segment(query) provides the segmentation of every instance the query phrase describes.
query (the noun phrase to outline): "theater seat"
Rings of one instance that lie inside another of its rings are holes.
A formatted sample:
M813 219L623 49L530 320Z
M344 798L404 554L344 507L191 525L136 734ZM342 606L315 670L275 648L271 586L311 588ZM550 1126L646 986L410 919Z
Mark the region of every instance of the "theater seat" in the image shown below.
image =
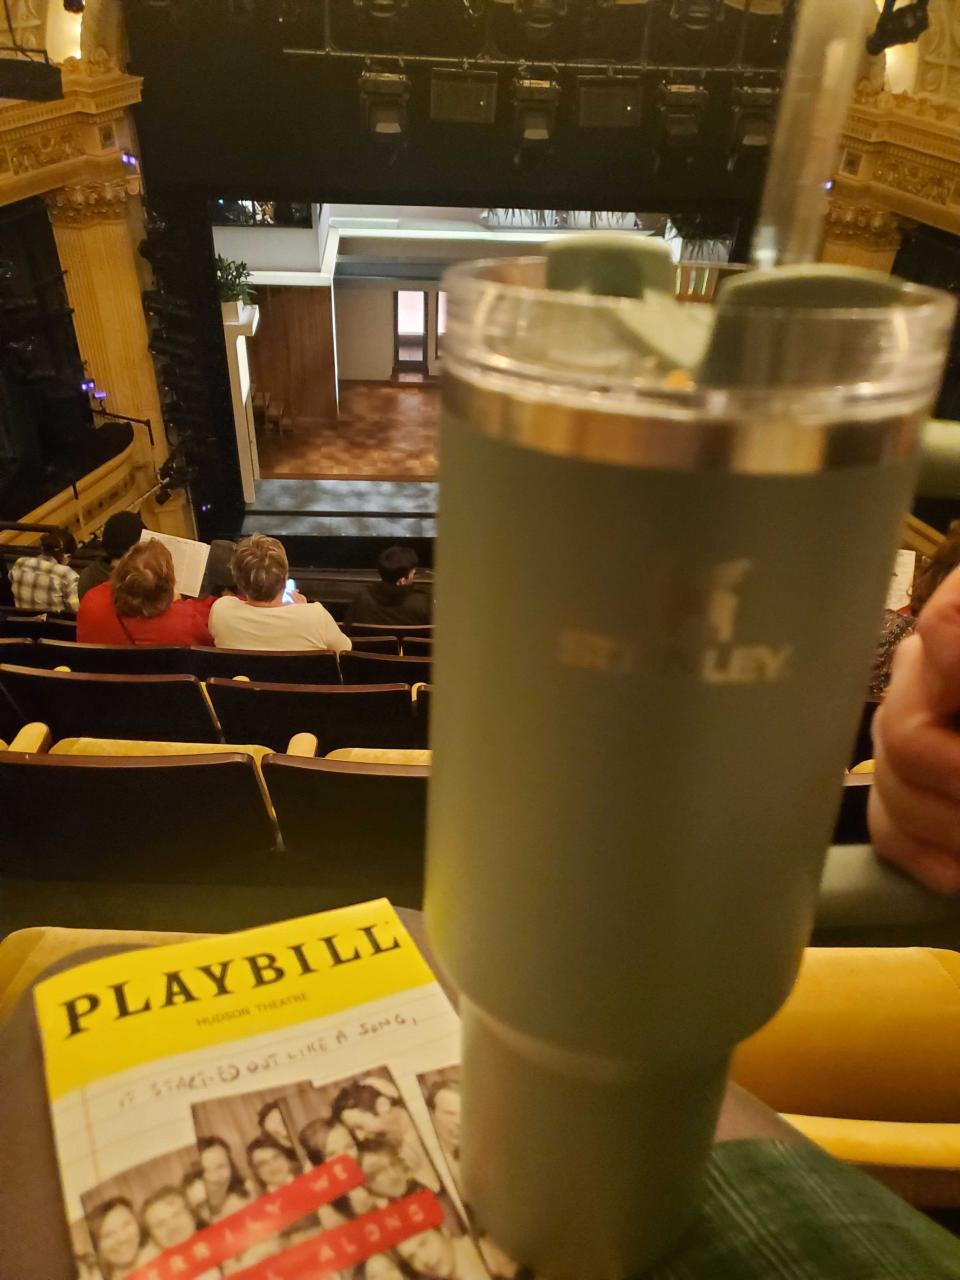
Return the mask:
M414 711L417 728L417 746L424 748L429 747L429 732L430 712L432 697L432 686L428 684L421 684L413 687Z
M71 619L50 618L42 615L35 617L7 617L4 621L4 632L7 637L38 640L43 639L56 639L66 641L76 640L76 621Z
M214 679L207 686L210 699L227 739L245 740L252 735L281 752L293 734L306 731L316 736L320 755L342 746L409 747L415 745L416 730L409 687L402 684L349 686L293 685Z
M329 760L337 760L359 764L383 764L429 766L433 763L431 750L410 749L342 748L327 753L325 758Z
M224 751L201 755L108 757L7 752L0 754L0 810L4 814L0 840L0 875L6 881L73 881L84 884L147 883L192 885L273 883L282 872L276 860L276 833L252 754Z
M929 948L815 948L807 948L795 989L777 1016L735 1051L731 1077L773 1107L835 1156L860 1164L916 1203L927 1206L960 1205L960 954Z
M411 685L421 682L429 682L432 671L432 661L426 658L398 657L358 652L345 652L340 655L340 667L344 684L377 683L403 683Z
M424 657L428 658L432 656L433 642L432 637L408 636L402 639L402 652L404 656L419 657Z
M281 683L326 685L340 683L341 679L336 652L321 650L293 651L269 651L196 647L190 650L191 671L204 681L215 678L230 679L243 675L252 681Z
M0 664L0 684L6 691L24 723L37 720L49 726L55 740L70 737L97 737L220 743L221 733L197 677L186 675L127 676L50 671Z
M51 669L64 666L73 671L103 674L188 674L190 670L190 650L184 647L168 646L100 645L43 639L36 645L29 661L22 665L42 666Z
M426 816L426 794L430 768L413 766L363 765L337 761L300 759L286 755L269 755L263 762L264 775L275 808L285 848L300 860L315 865L317 878L340 893L344 903L385 895L399 906L419 907L422 903Z
M394 636L402 643L404 639L411 637L431 638L435 627L429 624L419 625L392 625L376 623L352 623L346 629L348 634L352 637L358 637L388 634Z
M359 636L352 639L352 650L361 652L378 653L394 656L400 656L400 641L393 635L372 635L370 636Z

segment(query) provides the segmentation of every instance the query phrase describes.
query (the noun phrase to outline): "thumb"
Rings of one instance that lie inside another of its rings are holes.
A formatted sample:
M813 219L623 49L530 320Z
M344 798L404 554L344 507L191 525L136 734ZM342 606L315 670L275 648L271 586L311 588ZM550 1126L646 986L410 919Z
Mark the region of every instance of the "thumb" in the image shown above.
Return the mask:
M924 607L917 625L917 632L922 637L925 660L925 677L930 705L935 714L946 717L960 710L960 569L954 569L940 585Z

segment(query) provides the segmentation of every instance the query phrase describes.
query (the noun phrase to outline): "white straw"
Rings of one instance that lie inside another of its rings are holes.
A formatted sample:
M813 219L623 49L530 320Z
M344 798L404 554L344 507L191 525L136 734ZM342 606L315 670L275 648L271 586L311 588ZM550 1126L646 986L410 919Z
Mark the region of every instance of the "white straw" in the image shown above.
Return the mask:
M819 253L828 197L828 183L835 171L840 137L849 108L870 24L877 14L872 0L801 0L752 251L752 261L759 268L816 261Z

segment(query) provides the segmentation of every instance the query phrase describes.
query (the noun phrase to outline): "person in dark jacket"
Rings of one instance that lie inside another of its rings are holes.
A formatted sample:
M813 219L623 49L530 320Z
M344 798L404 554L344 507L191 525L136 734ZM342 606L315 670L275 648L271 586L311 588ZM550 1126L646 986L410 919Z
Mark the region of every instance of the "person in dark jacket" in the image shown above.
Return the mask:
M378 560L378 570L381 581L361 590L350 603L346 616L347 625L357 623L390 626L415 625L430 625L432 618L432 601L429 595L414 584L418 559L416 552L410 547L394 546L382 552Z
M123 510L110 516L104 526L101 539L103 558L90 563L79 573L78 594L80 600L92 588L109 581L113 569L131 547L139 543L144 526L140 514Z

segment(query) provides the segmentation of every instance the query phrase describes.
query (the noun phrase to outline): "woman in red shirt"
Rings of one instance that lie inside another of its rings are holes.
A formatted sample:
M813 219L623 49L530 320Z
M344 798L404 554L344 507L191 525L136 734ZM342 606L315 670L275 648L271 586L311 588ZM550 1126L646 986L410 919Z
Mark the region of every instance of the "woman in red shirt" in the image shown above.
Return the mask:
M207 622L213 600L184 600L176 596L174 566L169 550L156 540L134 545L117 564L109 581L91 589L82 597L77 617L77 640L82 643L122 645L213 645Z

